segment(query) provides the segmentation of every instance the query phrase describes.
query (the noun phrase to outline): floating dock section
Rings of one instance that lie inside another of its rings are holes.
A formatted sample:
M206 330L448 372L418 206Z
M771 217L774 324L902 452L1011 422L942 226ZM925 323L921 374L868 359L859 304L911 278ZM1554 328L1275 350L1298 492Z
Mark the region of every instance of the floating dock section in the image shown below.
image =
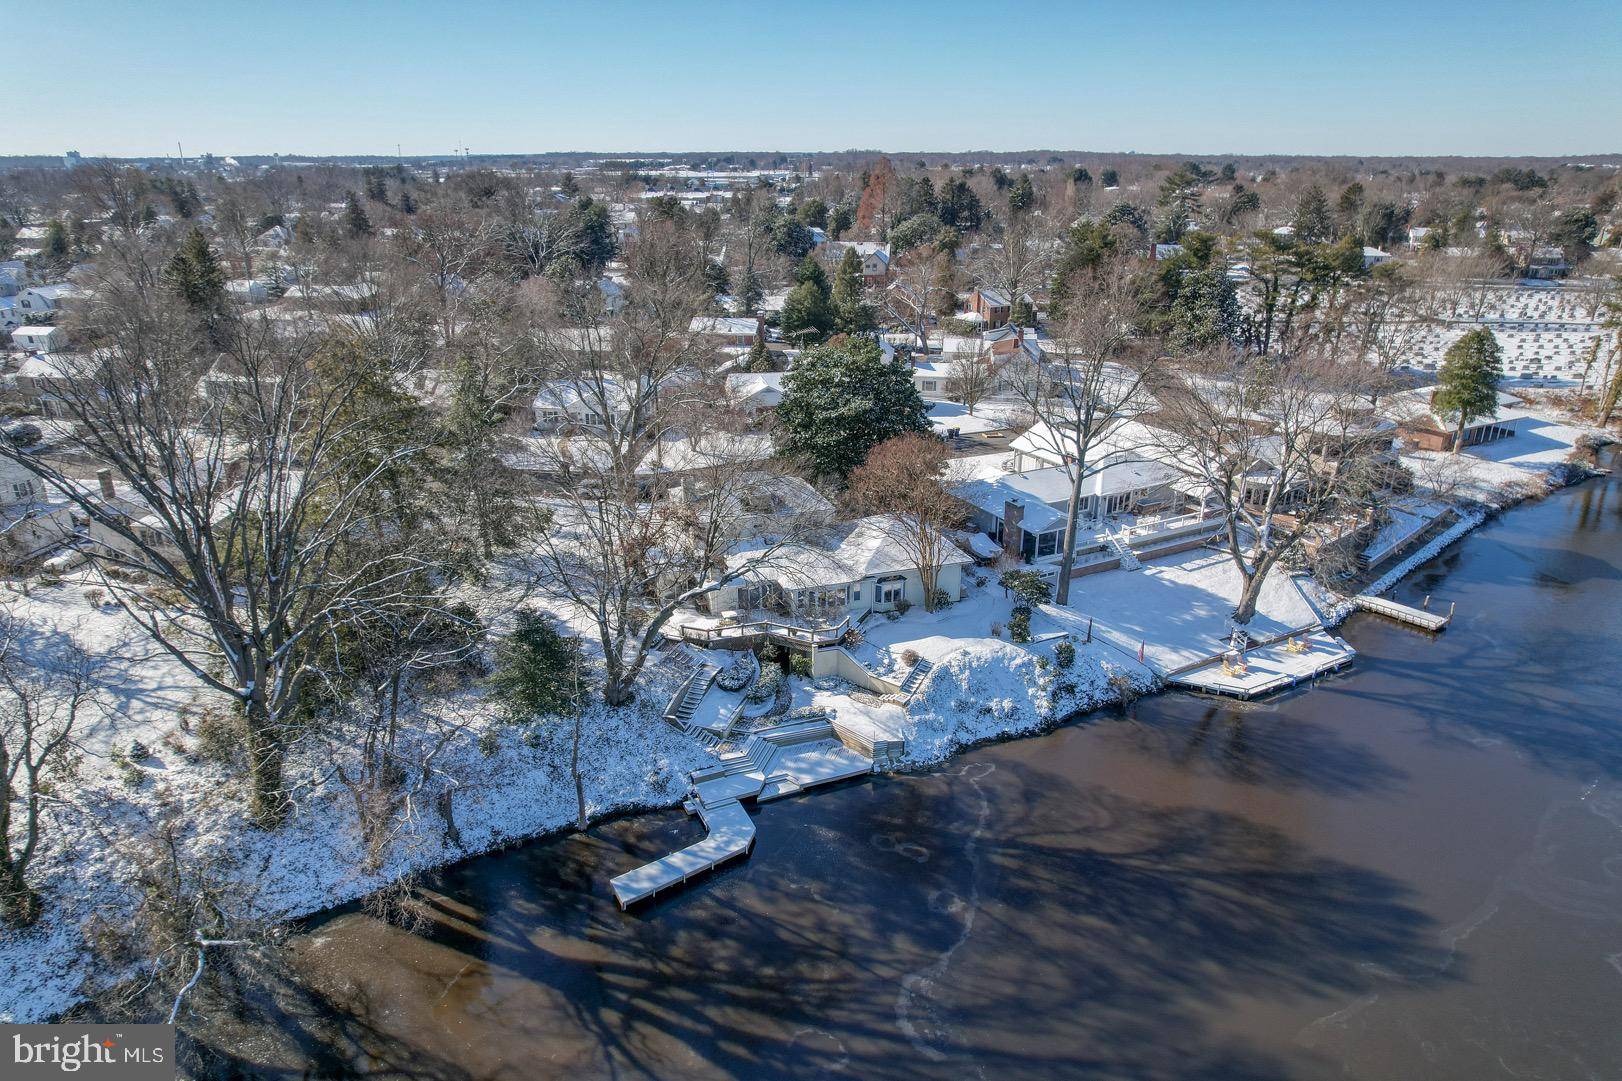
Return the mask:
M1356 596L1352 601L1358 609L1375 613L1432 632L1442 631L1450 622L1453 615L1453 606L1444 614L1403 604L1386 598L1365 593Z

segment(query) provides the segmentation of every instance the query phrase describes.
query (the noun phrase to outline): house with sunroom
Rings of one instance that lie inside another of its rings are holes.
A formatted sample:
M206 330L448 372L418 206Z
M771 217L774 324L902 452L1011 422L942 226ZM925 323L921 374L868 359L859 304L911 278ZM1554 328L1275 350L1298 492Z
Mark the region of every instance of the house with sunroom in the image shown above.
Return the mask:
M734 549L727 558L728 569L747 567L740 577L716 590L708 597L711 613L743 622L760 619L836 623L872 612L883 612L924 605L925 595L922 573L904 540L907 527L893 516L877 515L839 523L774 549L772 536L759 537ZM952 602L962 598L964 569L973 559L950 544L937 576L936 589Z

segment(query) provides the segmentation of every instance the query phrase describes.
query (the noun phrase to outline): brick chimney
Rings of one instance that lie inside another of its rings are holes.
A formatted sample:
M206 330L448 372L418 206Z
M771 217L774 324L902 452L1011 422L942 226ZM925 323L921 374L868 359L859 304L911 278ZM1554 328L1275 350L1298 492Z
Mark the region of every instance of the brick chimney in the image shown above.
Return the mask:
M110 500L115 498L116 492L111 470L104 468L98 470L96 474L101 494L106 499Z
M1002 517L1003 523L1003 544L1005 552L1012 558L1017 560L1022 558L1022 523L1024 508L1023 502L1019 500L1005 500Z

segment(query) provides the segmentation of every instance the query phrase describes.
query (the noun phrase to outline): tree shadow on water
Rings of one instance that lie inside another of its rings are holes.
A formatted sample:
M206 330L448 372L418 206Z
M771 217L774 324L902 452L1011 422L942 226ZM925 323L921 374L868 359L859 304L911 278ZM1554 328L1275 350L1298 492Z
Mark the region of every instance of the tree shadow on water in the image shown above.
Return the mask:
M479 1069L456 1048L500 1042L517 1077L707 1078L910 1077L1286 1078L1306 1053L1282 1038L1266 1046L1212 1029L1209 1018L1238 996L1337 1003L1395 979L1412 986L1460 977L1460 964L1444 969L1432 924L1395 880L1314 854L1275 831L1229 814L1153 805L1095 787L1053 792L1050 778L1014 763L935 774L882 780L763 812L756 856L639 912L619 913L605 879L635 863L623 853L635 821L466 863L435 880L437 919L420 935L351 922L317 928L327 950L355 961L345 990L327 999L343 1015L318 1055L368 1077L401 1076L399 1049L422 1053L423 1076L454 1078L456 1068ZM436 994L435 1025L407 1024Z

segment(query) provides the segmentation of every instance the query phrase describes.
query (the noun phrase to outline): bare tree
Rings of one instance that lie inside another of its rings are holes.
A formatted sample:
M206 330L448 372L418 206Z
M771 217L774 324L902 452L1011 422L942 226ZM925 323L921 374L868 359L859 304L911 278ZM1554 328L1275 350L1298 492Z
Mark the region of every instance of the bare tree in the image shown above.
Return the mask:
M131 501L110 500L48 461L0 436L0 456L17 463L75 504L103 540L93 553L109 593L146 633L200 682L230 697L242 709L253 813L261 822L276 823L287 808L281 773L286 746L299 730L301 698L318 661L317 639L365 612L417 605L422 572L438 564L433 554L391 549L358 564L342 559L354 537L375 535L393 503L377 497L400 467L425 451L421 439L353 409L357 396L376 374L374 363L314 364L323 341L254 316L205 335L163 296L127 280L103 279L87 314L100 343L92 356L58 371L57 395L70 424L60 435L72 452L105 464L130 493ZM178 608L156 603L127 582L129 573L154 579L178 593Z
M239 263L243 277L250 278L254 277L253 247L259 233L257 220L243 197L243 189L237 185L233 185L216 201L213 209L217 232L226 242Z
M745 575L789 539L785 537L739 564L721 558L740 517L753 463L743 459L759 437L745 434L743 417L727 425L714 404L722 399L709 370L714 353L689 331L705 297L699 263L690 258L689 239L672 223L651 223L627 255L629 276L623 308L607 313L596 290L561 290L535 333L542 398L557 409L550 431L535 442L536 454L553 484L546 500L553 526L538 538L535 559L541 586L572 605L593 627L605 668L604 701L617 707L631 700L634 682L661 630L675 610ZM700 498L660 499L659 478L684 476Z
M1107 456L1093 455L1094 448L1106 442L1148 406L1146 379L1158 367L1158 353L1150 344L1134 340L1134 327L1144 304L1125 259L1115 259L1090 270L1073 284L1073 296L1058 327L1051 360L1033 361L1020 354L1005 368L1005 379L1037 422L1027 435L1042 444L1043 455L1066 470L1070 484L1056 602L1067 605L1086 480L1133 453L1131 448L1116 448Z
M33 923L41 913L41 897L30 881L29 870L47 824L47 793L52 783L68 770L77 722L96 694L95 661L76 643L71 643L51 657L36 657L19 640L11 616L0 614L0 780L0 915L17 927Z
M1322 539L1325 529L1356 523L1372 495L1389 479L1383 454L1390 447L1391 433L1371 418L1358 370L1321 354L1300 355L1287 362L1250 358L1225 349L1166 372L1157 385L1156 437L1166 461L1202 489L1224 520L1226 547L1242 583L1232 614L1236 647L1244 641L1267 575L1279 562L1296 556L1307 542Z
M949 383L950 391L972 416L977 405L992 393L997 384L997 376L991 366L988 358L976 355L963 354L956 357L951 363L949 369Z
M909 433L892 438L872 448L865 463L850 474L848 494L853 504L865 513L883 515L883 529L919 570L926 611L934 611L939 602L939 574L948 559L959 551L949 535L965 521L968 507L950 491L953 482L947 450L941 440L932 435Z
M980 246L971 260L971 274L981 284L1002 290L1017 313L1025 296L1048 281L1061 248L1059 236L1049 220L1036 213L1011 215L995 239Z
M486 269L496 234L493 224L481 215L455 213L445 208L434 208L417 214L403 244L405 260L425 275L436 304L442 345L450 347L456 337L461 309L466 298Z

